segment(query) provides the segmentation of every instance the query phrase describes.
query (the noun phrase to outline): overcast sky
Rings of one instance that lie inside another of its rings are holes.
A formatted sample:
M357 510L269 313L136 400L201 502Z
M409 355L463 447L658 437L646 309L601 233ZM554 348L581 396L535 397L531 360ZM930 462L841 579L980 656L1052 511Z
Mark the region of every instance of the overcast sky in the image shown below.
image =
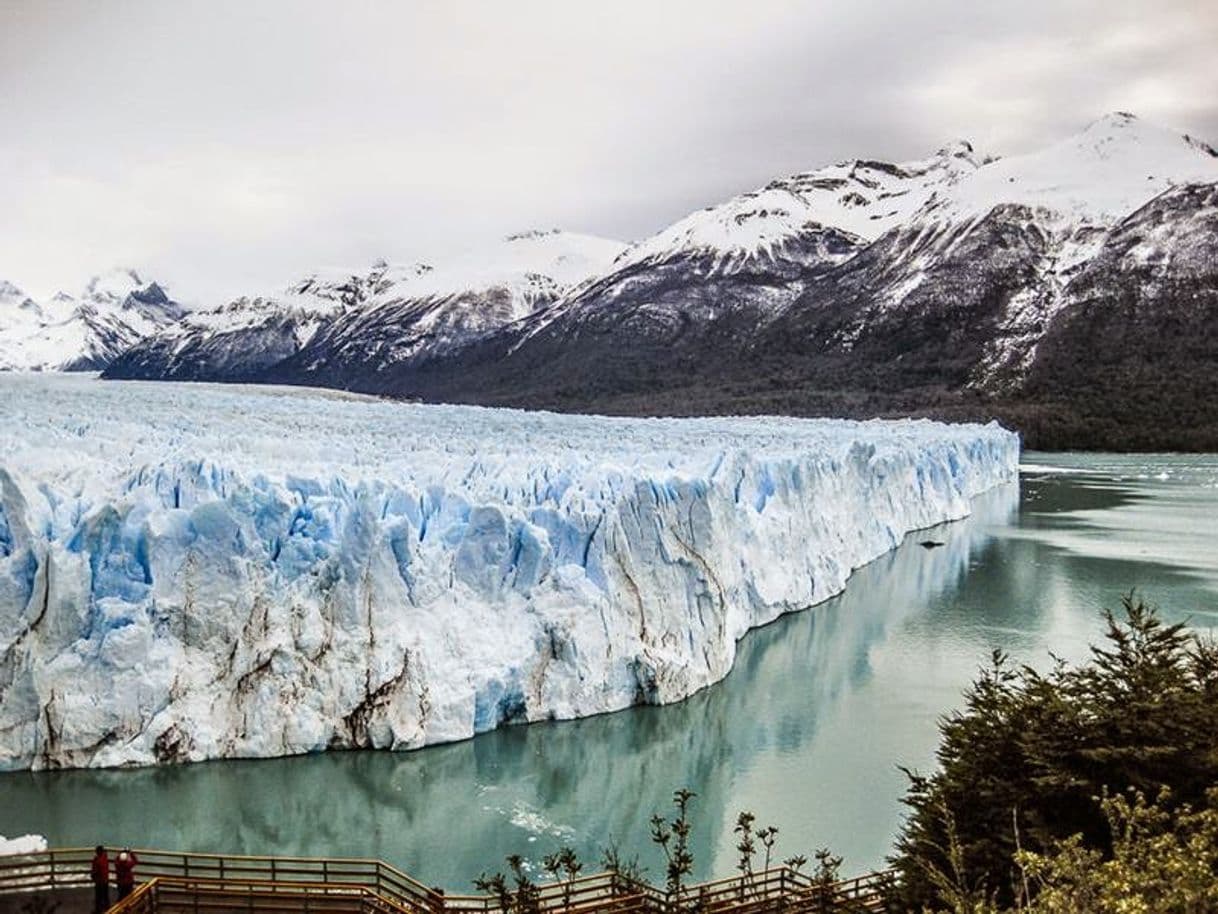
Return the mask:
M79 288L88 275L115 265L134 265L165 281L178 297L198 304L281 285L313 266L427 259L527 228L555 226L629 240L652 233L686 213L785 174L849 157L919 158L958 136L989 152L1014 154L1073 132L1107 111L1125 110L1218 142L1218 4L1210 0L1002 0L824 0L817 2L618 0L535 2L230 2L0 0L0 274L36 295Z

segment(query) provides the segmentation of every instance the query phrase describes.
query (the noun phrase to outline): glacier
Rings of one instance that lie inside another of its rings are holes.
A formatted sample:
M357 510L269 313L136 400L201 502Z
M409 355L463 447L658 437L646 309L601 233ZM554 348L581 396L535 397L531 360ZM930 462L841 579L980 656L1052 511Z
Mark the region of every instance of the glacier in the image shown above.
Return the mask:
M395 402L309 389L128 382L59 375L0 375L0 769L136 765L230 757L263 757L350 747L417 748L517 722L569 718L684 698L728 674L740 636L782 614L811 606L842 590L852 570L892 548L910 531L968 515L972 496L1017 478L1019 438L1001 427L908 420L862 422L781 418L626 419Z

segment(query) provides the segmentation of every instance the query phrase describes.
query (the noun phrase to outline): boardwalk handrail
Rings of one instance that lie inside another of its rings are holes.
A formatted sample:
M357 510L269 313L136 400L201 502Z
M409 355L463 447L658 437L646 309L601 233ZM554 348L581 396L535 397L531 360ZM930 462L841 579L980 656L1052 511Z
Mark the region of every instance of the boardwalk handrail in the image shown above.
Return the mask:
M393 900L410 912L429 912L437 910L439 893L380 860L361 858L258 856L134 849L139 860L138 873L143 878L166 876L278 882L347 883L364 885ZM93 848L51 848L44 852L0 857L0 891L41 887L51 889L87 886L91 884L90 870Z
M157 893L159 879L155 878L150 881L139 885L125 898L120 900L108 910L107 914L151 914L156 911Z
M628 879L616 873L602 872L564 881L541 883L536 886L540 908L547 911L576 912L601 909L606 901L613 900L615 908L626 901L638 901L639 905L662 906L664 894L643 883ZM497 897L490 895L445 894L443 901L445 912L497 912L500 906Z
M352 911L374 911L383 914L493 914L500 909L499 899L491 895L448 894L429 887L378 859L233 855L137 849L139 875L145 882L111 914L146 914L158 910L177 910L176 900L189 890L197 899L208 896L191 910L208 911L210 899L219 910L238 892L245 905L259 899L260 910L275 911L269 897L306 899L327 896L326 911L337 911L336 898L359 899ZM536 886L539 908L546 913L579 914L611 910L619 913L676 911L696 906L700 911L740 914L761 910L813 911L849 900L857 907L877 911L895 876L891 871L875 872L821 886L807 874L785 866L684 886L678 899L649 884L609 871L565 881L543 883ZM84 888L90 885L93 848L53 848L45 851L0 857L0 893Z
M230 911L236 908L261 912L292 912L317 908L330 914L373 911L382 914L404 914L407 910L364 884L254 880L158 876L139 886L136 891L110 908L106 914L149 914L157 911L187 909L193 912L213 910Z

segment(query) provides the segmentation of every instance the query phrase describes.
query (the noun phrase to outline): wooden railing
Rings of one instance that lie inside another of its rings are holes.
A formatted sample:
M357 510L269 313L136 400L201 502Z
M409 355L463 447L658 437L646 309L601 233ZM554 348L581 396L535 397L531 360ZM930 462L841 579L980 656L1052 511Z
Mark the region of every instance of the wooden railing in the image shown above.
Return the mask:
M576 914L594 911L611 911L660 910L664 903L664 895L646 884L630 880L614 873L601 873L563 882L544 883L537 886L538 902L543 911ZM493 914L500 910L499 899L489 895L444 895L444 911L459 914Z
M389 900L411 914L430 914L440 908L442 895L379 860L367 859L223 855L136 849L139 877L144 880L165 876L224 884L305 884L361 886ZM53 890L91 885L90 868L93 852L91 848L51 849L42 853L0 857L0 891L40 888Z
M136 849L141 886L111 909L109 914L213 914L239 910L259 914L286 914L289 910L365 914L498 914L501 900L493 896L448 894L428 887L382 861L366 859L221 855ZM793 869L782 867L683 887L679 897L670 898L664 891L611 872L537 885L538 908L546 914L761 914L771 912L881 911L894 875L886 871L824 885ZM86 888L90 885L91 848L68 848L0 858L0 892L36 892Z
M143 883L138 886L126 897L111 907L110 911L126 914L153 914L157 912L159 880L154 878L151 882Z
M321 914L402 914L406 910L364 885L335 883L245 880L235 881L159 876L142 885L131 895L110 908L108 914L215 914L242 911L252 914L293 914L297 912L317 912Z
M683 890L677 906L704 914L747 914L778 911L791 912L883 911L888 889L893 883L892 873L880 872L841 881L822 883L805 874L787 867L782 867L693 885Z

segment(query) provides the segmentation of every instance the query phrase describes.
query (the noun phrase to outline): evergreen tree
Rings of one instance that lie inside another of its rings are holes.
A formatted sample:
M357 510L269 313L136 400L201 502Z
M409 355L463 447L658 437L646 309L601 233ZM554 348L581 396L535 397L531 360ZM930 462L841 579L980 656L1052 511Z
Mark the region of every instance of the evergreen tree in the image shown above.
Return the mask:
M1001 652L966 693L964 709L942 720L937 772L928 778L911 773L906 802L911 811L898 842L894 865L900 870L902 902L913 908L943 902L936 888L936 876L959 868L959 878L980 895L1008 905L1017 896L1023 875L1015 860L1017 850L1046 854L1059 841L1077 833L1084 845L1110 855L1113 839L1098 799L1106 789L1115 793L1132 788L1152 797L1169 787L1173 802L1204 806L1206 789L1218 784L1218 647L1177 625L1166 625L1148 605L1130 595L1124 599L1122 619L1108 612L1105 644L1093 648L1089 663L1075 668L1058 660L1045 675L1026 667L1015 669Z

